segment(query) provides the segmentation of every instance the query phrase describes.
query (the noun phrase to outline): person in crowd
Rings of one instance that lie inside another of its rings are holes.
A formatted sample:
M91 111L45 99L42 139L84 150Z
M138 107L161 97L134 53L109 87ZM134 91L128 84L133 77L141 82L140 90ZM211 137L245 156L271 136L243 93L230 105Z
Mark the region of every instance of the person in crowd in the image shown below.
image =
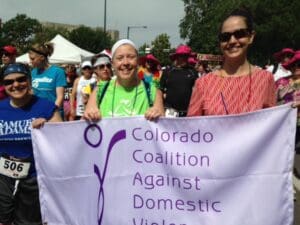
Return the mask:
M188 64L192 67L196 69L197 60L196 57L192 57L194 56L188 58Z
M209 72L208 65L206 62L202 61L198 61L195 67L197 72L198 72L198 76L201 77L205 75Z
M51 65L48 60L54 51L54 47L52 43L46 43L44 44L35 44L30 48L29 53L29 57L33 68L32 73L32 86L34 94L42 98L45 98L55 103L59 110L64 119L63 112L64 88L66 85L66 78L65 73L63 69L55 65Z
M102 53L92 60L93 64L93 70L96 75L97 80L97 84L99 84L99 83L111 80L111 79L113 75L111 60L109 56L103 53Z
M78 120L82 118L88 98L91 92L87 93L86 88L86 87L90 87L90 85L94 85L96 84L96 80L93 76L93 72L92 65L90 60L84 60L81 64L81 72L83 74L79 77L75 79L72 90L72 93L70 97L71 112L71 116L75 118L75 120Z
M283 104L291 102L295 102L298 106L300 102L300 50L298 50L291 59L283 64L281 65L287 70L291 71L291 75L288 77L283 77L276 81L277 97L277 103L279 104ZM298 112L297 122L296 143L296 151L299 155L300 153L300 112Z
M192 92L193 87L198 75L194 68L191 67L188 63L188 59L191 55L191 48L186 45L181 45L177 47L176 52L170 55L171 60L175 63L169 68L164 70L161 77L159 90L158 94L163 96L164 101L164 105L166 112L166 116L171 117L182 117L186 116L187 110Z
M14 46L8 45L1 48L1 57L2 63L0 71L0 76L1 76L5 67L9 64L14 63L16 62L17 50ZM5 87L0 83L0 100L1 100L7 97L5 90Z
M233 11L223 22L220 28L219 38L220 48L224 57L224 61L221 69L212 72L198 79L195 85L189 106L188 112L188 116L215 115L221 115L245 113L265 108L271 107L276 105L275 88L275 83L272 73L261 69L251 64L247 58L247 52L249 47L253 42L255 34L251 12L247 9L241 8Z
M76 68L74 64L67 64L65 67L65 71L67 84L64 91L64 101L63 105L64 111L64 121L70 121L75 119L71 114L70 98L72 91L74 82L77 77Z
M116 76L106 83L106 85L95 88L89 100L84 114L84 118L92 121L101 119L103 117L113 117L128 116L145 115L146 118L150 120L154 120L164 115L163 105L162 101L156 93L155 85L152 82L148 87L146 83L139 79L137 74L138 70L138 53L136 45L131 40L125 39L121 39L114 44L112 48L112 65Z
M53 122L57 122L62 121L54 103L36 96L32 94L31 85L31 76L29 68L23 64L18 63L8 64L1 78L8 97L0 102L0 121L1 121L0 144L0 224L3 225L15 224L13 225L34 224L42 224L40 211L39 196L36 172L33 155L33 149L31 139L31 126L34 128L40 128L46 121Z
M290 48L283 48L282 50L274 54L273 57L277 63L273 65L270 65L267 69L267 71L271 72L274 76L274 80L276 81L281 78L283 77L287 77L291 75L291 71L288 70L283 67L282 64L283 64L290 60L294 55L294 50Z
M140 68L139 66L138 75L139 79L144 80L144 82L150 83L153 82L158 89L159 85L161 75L160 64L160 63L158 59L152 54L147 54L147 55L140 57L139 60Z
M294 52L294 56L289 60L282 64L283 68L289 71L291 71L291 75L287 77L282 77L276 81L277 95L277 102L279 105L291 102L294 102L294 107L300 107L300 49L299 51ZM297 162L299 162L300 150L300 114L298 109L297 122L296 130L295 147L295 153L296 151L294 166L294 182L300 179L300 172L297 168ZM296 195L294 195L294 200L296 200Z

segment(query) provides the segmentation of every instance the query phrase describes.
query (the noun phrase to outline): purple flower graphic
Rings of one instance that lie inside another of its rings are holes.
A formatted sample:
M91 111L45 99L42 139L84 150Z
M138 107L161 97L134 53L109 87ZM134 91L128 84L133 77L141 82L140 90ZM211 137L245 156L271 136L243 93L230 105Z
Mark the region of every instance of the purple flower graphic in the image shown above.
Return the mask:
M109 160L110 154L115 144L120 141L126 138L126 130L121 130L117 132L116 132L111 139L107 150L106 157L104 165L103 173L101 175L101 172L99 168L95 163L94 166L94 173L97 175L100 185L99 193L98 198L98 209L97 207L98 213L98 225L101 225L102 223L103 216L104 212L104 208L105 198L104 188L103 188ZM103 135L100 127L96 124L90 124L85 130L84 134L84 138L87 144L89 144L91 147L96 148L101 145ZM88 132L90 128L95 129L97 129L100 135L99 141L95 144L91 143L88 138Z

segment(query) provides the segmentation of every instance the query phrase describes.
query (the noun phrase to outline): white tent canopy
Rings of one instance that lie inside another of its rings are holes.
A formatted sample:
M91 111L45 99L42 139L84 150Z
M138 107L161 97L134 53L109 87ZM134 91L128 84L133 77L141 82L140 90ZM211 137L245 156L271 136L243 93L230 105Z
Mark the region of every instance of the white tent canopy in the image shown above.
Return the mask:
M66 39L62 36L58 34L50 41L50 42L54 44L54 51L50 58L49 57L49 62L52 64L67 64L65 63L74 64L79 64L82 60L84 58L88 57L92 57L94 54L90 52L80 48ZM28 53L27 53L17 57L16 61L18 62L29 63L29 58Z

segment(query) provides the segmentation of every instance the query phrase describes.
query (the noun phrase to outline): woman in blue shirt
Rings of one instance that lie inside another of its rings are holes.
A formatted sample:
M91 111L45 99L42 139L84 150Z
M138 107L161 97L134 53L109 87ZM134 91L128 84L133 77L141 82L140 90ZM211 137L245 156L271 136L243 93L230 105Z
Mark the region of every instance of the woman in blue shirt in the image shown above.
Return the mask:
M12 224L16 225L27 224L42 224L41 220L38 189L31 137L31 128L40 128L46 121L53 122L57 122L62 121L60 116L54 103L36 96L32 95L30 70L23 64L15 63L7 66L1 78L3 84L8 97L0 102L0 224Z

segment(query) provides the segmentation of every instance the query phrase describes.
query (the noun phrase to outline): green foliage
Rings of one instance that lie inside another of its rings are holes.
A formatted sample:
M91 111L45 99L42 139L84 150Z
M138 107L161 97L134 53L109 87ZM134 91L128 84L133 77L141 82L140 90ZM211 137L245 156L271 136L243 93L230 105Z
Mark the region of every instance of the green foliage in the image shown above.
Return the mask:
M151 53L160 61L161 65L167 65L171 63L169 58L169 54L171 46L170 41L169 42L170 37L166 34L164 33L159 35L158 35L152 43L151 42L152 46Z
M186 38L193 50L202 53L220 53L217 39L217 35L222 22L227 15L234 9L244 6L248 7L252 11L254 18L256 34L255 40L249 52L249 57L251 61L262 66L273 53L285 47L291 47L295 49L299 49L300 35L300 27L297 25L300 20L300 0L294 0L288 1L284 0L183 0L185 7L185 17L181 20L180 27L180 34L182 38Z
M111 48L113 42L109 35L106 33L101 29L93 29L89 27L84 26L80 26L80 27L71 31L69 36L69 40L80 47L87 50L92 52L97 53L103 50L104 49Z
M20 53L21 53L27 50L30 45L32 44L34 37L37 32L41 31L42 26L41 25L36 19L33 19L28 17L24 14L17 14L17 16L3 24L2 30L2 40L3 44L9 44L14 45L18 48Z

